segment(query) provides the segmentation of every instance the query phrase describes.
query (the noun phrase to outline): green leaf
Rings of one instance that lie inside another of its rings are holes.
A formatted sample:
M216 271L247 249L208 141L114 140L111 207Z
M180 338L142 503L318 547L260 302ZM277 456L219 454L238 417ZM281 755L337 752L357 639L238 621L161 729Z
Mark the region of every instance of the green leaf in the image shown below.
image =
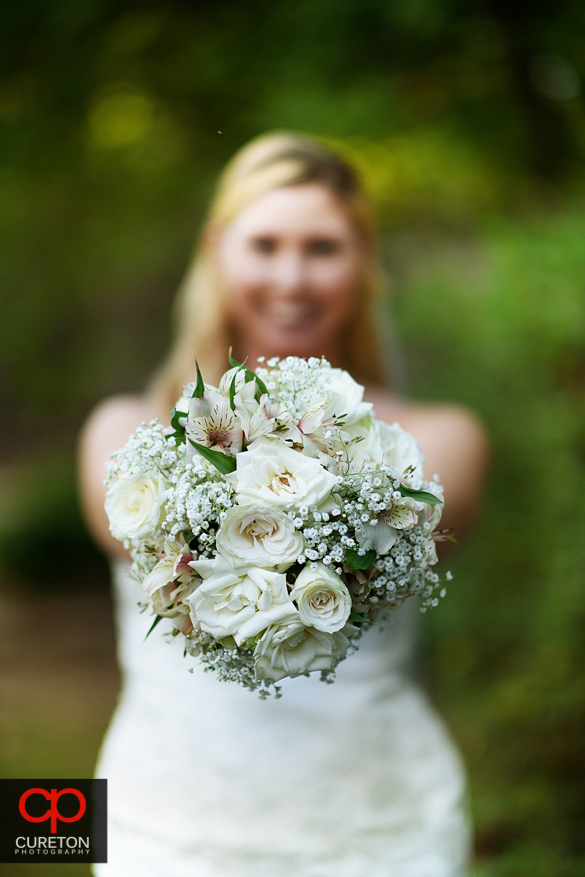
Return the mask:
M247 372L251 375L253 380L255 380L259 391L260 395L268 395L268 391L266 386L262 380L247 368Z
M195 359L195 363L197 372L197 380L195 388L191 398L204 398L205 387L198 364L197 359Z
M162 620L163 616L161 616L157 615L155 619L145 637L145 641L147 639L150 634L160 622Z
M366 569L370 567L376 558L376 552L373 550L366 551L365 555L359 555L357 549L351 548L347 551L345 560L347 564L351 569L358 570Z
M166 440L173 438L180 444L185 442L185 436L184 432L175 431L174 433L166 434L165 437Z
M175 431L180 433L184 435L185 431L185 427L180 424L179 419L187 416L184 412L179 411L174 407L170 408L171 418L171 425Z
M253 637L248 638L243 644L242 648L250 650L254 650L257 644L263 635L263 631Z
M212 463L219 472L224 475L234 471L237 467L236 459L220 451L215 451L197 443L189 439L190 444L209 462Z
M413 498L417 501L423 502L431 505L438 504L443 504L443 499L429 492L409 488L401 483L399 488L398 488L402 496Z
M234 376L230 385L229 394L229 400L232 411L235 411L235 401L234 403L235 391L236 386L237 372Z
M239 368L245 370L245 384L255 380L260 395L268 395L268 391L263 381L252 371L245 365L246 359L243 364L235 360L232 354L232 348L230 347L228 356L230 364L233 368Z
M352 609L352 610L348 619L349 622L358 623L364 623L373 624L375 623L369 620L370 619L365 618L358 613Z
M241 363L235 360L232 354L233 347L230 347L228 353L229 362L232 368L242 367L243 363Z
M220 640L221 645L226 649L231 650L237 648L237 645L235 640L232 635L228 635Z

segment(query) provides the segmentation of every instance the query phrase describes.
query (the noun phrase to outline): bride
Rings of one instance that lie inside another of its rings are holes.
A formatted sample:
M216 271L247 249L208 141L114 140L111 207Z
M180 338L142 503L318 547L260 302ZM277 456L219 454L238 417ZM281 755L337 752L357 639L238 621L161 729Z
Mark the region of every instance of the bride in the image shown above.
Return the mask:
M371 308L377 291L376 246L370 211L354 171L338 156L306 136L272 133L250 143L235 156L222 175L198 251L178 297L176 339L168 360L143 397L113 397L97 407L84 428L81 444L81 479L84 508L90 528L112 560L123 689L101 752L96 775L109 779L109 863L93 866L97 877L458 877L467 873L470 838L461 761L441 721L409 675L418 610L414 600L408 600L385 628L365 633L358 653L340 665L334 685L324 685L315 675L283 680L283 698L265 701L231 683L220 683L158 634L143 640L152 620L139 613L140 585L125 574L129 557L110 535L104 509L104 462L142 421L168 421L169 410L193 376L195 354L207 381L214 383L225 370L228 346L253 368L258 356L325 356L333 366L344 367L363 384L377 418L398 423L416 437L426 457L425 478L439 472L446 496L445 527L454 526L460 539L478 503L485 461L484 434L472 414L456 406L416 404L385 390L380 346Z

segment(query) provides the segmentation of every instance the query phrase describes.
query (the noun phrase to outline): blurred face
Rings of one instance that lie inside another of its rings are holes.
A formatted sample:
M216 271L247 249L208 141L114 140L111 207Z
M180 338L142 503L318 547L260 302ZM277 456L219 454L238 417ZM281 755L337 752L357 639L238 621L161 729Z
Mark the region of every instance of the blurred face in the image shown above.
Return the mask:
M251 203L219 234L216 246L220 279L226 293L228 317L238 340L238 354L251 356L325 355L334 363L339 360L344 333L351 323L364 270L364 247L339 201L326 187L314 182L271 190Z

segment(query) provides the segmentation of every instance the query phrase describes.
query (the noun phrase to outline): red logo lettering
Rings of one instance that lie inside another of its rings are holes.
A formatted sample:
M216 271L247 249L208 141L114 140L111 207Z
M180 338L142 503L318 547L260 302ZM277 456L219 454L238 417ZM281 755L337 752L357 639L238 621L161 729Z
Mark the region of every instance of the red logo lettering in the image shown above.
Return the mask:
M19 802L19 809L20 813L27 821L34 822L40 822L50 819L51 833L56 835L57 829L57 819L66 822L74 822L79 820L84 814L86 810L86 800L83 794L77 790L72 788L67 788L57 792L56 789L47 790L39 788L34 788L28 790L21 795ZM27 799L34 794L39 794L52 803L44 815L37 817L29 815L25 806ZM76 796L79 802L79 807L78 812L75 816L69 817L61 815L58 809L58 801L61 795L71 794Z

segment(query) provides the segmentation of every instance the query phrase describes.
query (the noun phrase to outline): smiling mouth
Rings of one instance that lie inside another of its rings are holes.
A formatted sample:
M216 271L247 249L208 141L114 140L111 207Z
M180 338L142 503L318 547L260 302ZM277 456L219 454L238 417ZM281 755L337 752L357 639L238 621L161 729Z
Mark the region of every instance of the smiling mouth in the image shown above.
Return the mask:
M285 302L272 302L260 309L260 316L278 329L287 331L302 329L314 323L318 316L317 310L314 306L307 302Z

